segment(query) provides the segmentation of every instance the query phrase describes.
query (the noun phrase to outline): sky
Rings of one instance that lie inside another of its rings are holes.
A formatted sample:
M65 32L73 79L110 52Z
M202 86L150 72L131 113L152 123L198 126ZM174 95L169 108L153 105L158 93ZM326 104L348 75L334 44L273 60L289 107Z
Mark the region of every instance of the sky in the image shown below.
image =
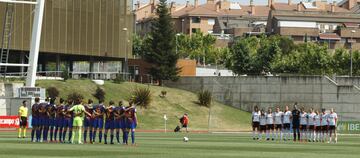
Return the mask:
M254 4L258 4L265 5L268 3L268 0L254 0ZM241 4L249 4L250 0L230 0L228 1L237 2ZM187 0L168 0L170 3L170 1L174 1L179 4L185 4ZM288 2L288 0L275 0L275 2ZM199 0L200 4L203 4L207 1L205 0ZM144 3L150 2L149 1L149 0L139 0ZM301 0L292 0L292 2L297 3L301 1ZM193 4L194 0L189 0L191 4L192 2ZM332 2L335 0L328 0L328 2ZM135 4L137 0L133 0L134 2ZM342 0L337 0L335 1L339 2ZM309 1L307 0L302 0L304 1Z

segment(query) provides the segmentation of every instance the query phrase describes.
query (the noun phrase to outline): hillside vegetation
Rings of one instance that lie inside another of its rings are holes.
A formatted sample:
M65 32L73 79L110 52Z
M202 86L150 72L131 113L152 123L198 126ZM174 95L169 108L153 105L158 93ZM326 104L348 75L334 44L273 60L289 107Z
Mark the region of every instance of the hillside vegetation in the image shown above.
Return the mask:
M190 130L206 130L210 129L212 131L237 131L250 130L250 123L251 117L249 113L217 102L213 101L209 112L209 108L200 106L196 104L197 100L196 94L187 91L171 88L132 83L126 82L121 84L117 84L110 81L105 81L105 85L101 86L106 92L106 104L111 100L117 102L123 100L126 105L128 104L126 101L129 97L131 91L137 87L147 87L151 90L152 100L150 107L146 109L142 108L138 108L139 125L138 128L145 130L159 130L164 129L164 121L163 117L165 113L168 117L167 126L167 130L173 130L175 126L179 124L179 120L175 116L179 117L186 112L189 114L190 122ZM85 98L90 98L96 100L92 95L98 86L90 80L67 80L66 82L62 81L44 80L37 81L37 86L46 88L49 87L56 87L60 92L60 97L65 98L70 92L78 92L84 95ZM167 94L165 98L160 97L161 91L166 90ZM210 113L210 124L209 121L209 115Z

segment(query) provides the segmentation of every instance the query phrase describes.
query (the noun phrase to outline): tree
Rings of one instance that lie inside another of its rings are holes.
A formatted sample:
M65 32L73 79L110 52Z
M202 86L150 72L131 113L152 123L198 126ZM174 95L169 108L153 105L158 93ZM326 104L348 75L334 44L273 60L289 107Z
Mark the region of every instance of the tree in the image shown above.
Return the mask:
M167 6L167 0L160 0L156 10L157 19L156 17L152 22L150 35L151 37L146 40L146 47L148 51L145 52L143 56L145 60L152 64L152 66L149 71L155 80L158 80L162 85L162 80L177 80L180 69L175 66L179 57L175 50L175 34L173 28L172 20Z
M55 87L48 87L46 90L47 93L50 98L55 98L59 96L59 90Z
M102 88L98 87L97 88L94 94L92 95L97 99L98 99L99 102L101 102L105 101L105 94L106 94L104 90Z

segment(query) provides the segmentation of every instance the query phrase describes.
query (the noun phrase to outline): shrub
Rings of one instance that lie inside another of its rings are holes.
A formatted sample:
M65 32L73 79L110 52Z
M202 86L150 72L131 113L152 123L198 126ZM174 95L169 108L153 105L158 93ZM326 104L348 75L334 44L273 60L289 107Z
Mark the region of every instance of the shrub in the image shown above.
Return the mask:
M160 97L165 98L167 94L167 91L163 90L162 92L161 90L161 94Z
M149 107L152 100L151 96L151 92L149 88L135 88L131 93L132 98L131 96L129 103L130 101L138 106L142 107L147 108Z
M104 90L98 86L94 94L93 95L94 97L100 101L105 101L105 94L106 94Z
M59 96L59 90L55 87L48 87L46 90L47 93L50 98L55 98Z
M70 100L74 102L76 102L78 100L83 100L84 98L82 94L75 92L73 92L69 94L67 98L69 102L69 100Z
M115 79L112 81L115 83L120 84L124 82L125 82L125 81L122 75L117 75Z
M70 78L69 73L70 72L66 69L62 72L61 76L65 82L67 80Z
M208 90L203 90L199 92L198 91L197 97L198 95L198 101L201 106L204 106L209 107L211 104L212 97L212 93Z

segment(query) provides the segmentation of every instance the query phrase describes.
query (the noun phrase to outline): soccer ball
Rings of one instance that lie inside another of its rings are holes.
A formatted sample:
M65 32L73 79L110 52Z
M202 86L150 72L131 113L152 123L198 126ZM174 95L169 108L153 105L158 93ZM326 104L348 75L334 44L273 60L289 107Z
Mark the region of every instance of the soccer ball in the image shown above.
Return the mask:
M184 137L183 140L184 142L188 142L189 140L189 138L188 137Z

